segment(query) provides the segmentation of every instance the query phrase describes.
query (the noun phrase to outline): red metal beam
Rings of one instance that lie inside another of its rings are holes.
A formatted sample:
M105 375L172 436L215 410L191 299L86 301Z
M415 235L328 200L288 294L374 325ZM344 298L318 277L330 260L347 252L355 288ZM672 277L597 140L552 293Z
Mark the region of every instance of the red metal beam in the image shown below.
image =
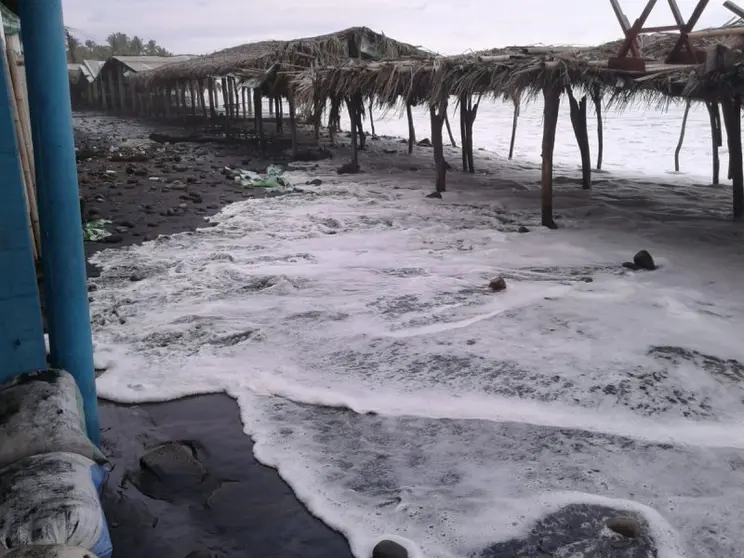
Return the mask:
M688 36L686 35L692 31L707 7L709 0L699 0L692 14L687 22L681 30L681 34L667 58L667 63L671 63L676 60L683 46L689 42ZM694 58L694 51L690 45L690 52Z

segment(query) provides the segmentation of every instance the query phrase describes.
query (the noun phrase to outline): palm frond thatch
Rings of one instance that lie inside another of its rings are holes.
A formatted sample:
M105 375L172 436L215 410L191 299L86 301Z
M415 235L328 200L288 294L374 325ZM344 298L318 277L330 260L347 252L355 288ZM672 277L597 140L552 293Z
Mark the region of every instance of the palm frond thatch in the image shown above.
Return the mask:
M356 27L330 34L287 41L274 40L251 43L230 48L208 55L194 58L186 62L171 64L150 72L142 72L133 77L131 81L135 87L142 89L168 85L182 81L236 75L251 78L258 77L278 63L283 70L277 74L277 82L273 86L280 93L284 92L290 81L289 74L293 74L316 65L324 66L338 63L349 58L369 59L396 58L413 55L428 55L423 49L388 38L365 27Z
M435 104L448 96L477 95L508 99L517 96L528 100L538 94L547 86L570 87L588 92L600 92L616 105L623 107L634 102L667 106L671 98L683 95L705 97L710 93L709 84L703 84L700 67L688 64L671 65L663 62L679 37L673 34L657 34L641 37L641 53L646 62L646 71L639 75L633 72L609 69L608 61L619 50L622 39L593 47L555 46L506 47L454 56L424 56L368 62L353 60L330 66L310 68L294 78L295 95L299 103L307 105L332 98L349 98L358 93L382 106L393 107L403 102ZM721 43L719 38L698 41L697 48L709 48ZM727 46L740 49L740 36L727 42ZM744 70L740 70L740 83L744 84ZM728 76L727 83L731 83L732 76Z

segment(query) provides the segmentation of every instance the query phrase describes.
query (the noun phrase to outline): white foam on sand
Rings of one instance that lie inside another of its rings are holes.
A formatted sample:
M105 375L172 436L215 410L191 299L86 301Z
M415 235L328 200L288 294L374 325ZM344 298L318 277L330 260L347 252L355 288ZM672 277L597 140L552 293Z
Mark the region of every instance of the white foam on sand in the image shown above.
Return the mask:
M294 171L295 184L320 177L324 184L295 195L236 203L217 216L217 226L95 256L103 271L91 296L96 344L114 365L97 380L101 396L123 402L157 401L197 393L225 391L238 400L247 434L253 435L257 459L276 468L313 512L348 536L356 557L367 558L376 541L394 533L426 557L461 557L527 531L536 520L570 502L597 503L641 513L649 522L663 557L742 557L744 442L744 300L739 294L744 263L739 230L719 215L730 204L728 192L699 186L649 188L618 177L589 194L570 183L558 203L563 229L549 232L536 226L536 169L492 158L490 172L512 179L496 187L491 177L449 174L450 191L442 201L423 198L432 185L432 173L394 170L413 162L403 153L378 157L364 153L365 174L339 178L327 164L312 173ZM662 268L651 273L631 273L618 265L643 247L651 251ZM487 282L498 274L506 278L506 292L490 293ZM430 151L412 161L427 169ZM522 223L533 229L528 235L515 232ZM405 150L403 145L379 142L381 147Z

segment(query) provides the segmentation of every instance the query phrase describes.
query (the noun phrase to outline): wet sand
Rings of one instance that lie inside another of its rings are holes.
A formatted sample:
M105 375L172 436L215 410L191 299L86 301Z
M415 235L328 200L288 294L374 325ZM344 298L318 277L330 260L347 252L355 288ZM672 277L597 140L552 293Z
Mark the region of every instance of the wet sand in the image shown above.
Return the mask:
M347 540L309 513L274 469L263 466L253 457L251 440L243 431L236 402L225 395L217 394L158 404L124 406L100 401L103 449L115 467L103 494L103 505L109 523L116 558L184 558L193 552L208 552L197 556L234 557L351 557ZM258 156L254 146L182 143L161 145L146 141L151 132L185 135L185 131L98 115L75 114L75 126L83 220L109 219L111 236L85 245L87 257L102 249L128 246L164 235L210 226L204 219L229 204L249 197L274 195L264 190L243 188L223 172L226 166L264 172L268 164L288 162L286 154L276 151L267 158ZM177 462L168 463L148 482L146 490L131 479L143 476L140 458L150 450L169 441L186 442L205 473L198 478L184 473ZM88 264L88 276L97 275L97 268Z
M251 439L244 434L238 416L237 403L226 395L219 394L195 397L161 404L121 406L102 401L100 407L104 453L116 464L103 495L103 505L109 524L116 558L184 558L192 552L207 549L216 557L303 557L308 558L351 557L347 541L309 513L275 470L259 464L253 456ZM143 494L128 477L140 469L139 458L150 448L173 440L191 442L207 473L200 483L179 482L178 477L156 479L147 490L159 500Z

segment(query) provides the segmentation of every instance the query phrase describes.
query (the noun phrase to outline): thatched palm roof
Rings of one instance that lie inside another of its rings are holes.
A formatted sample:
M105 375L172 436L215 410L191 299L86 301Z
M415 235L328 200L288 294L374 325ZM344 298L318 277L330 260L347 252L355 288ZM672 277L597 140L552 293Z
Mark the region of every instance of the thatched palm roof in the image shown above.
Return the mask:
M256 75L266 71L277 64L281 65L283 73L294 73L316 65L331 65L350 58L397 58L413 55L425 55L426 51L417 47L388 38L365 27L355 27L330 34L287 41L263 41L230 48L214 53L133 76L132 81L137 87L153 87L173 84L178 81L220 77L234 74L246 76Z
M692 91L689 85L698 69L697 65L670 65L663 62L679 35L657 34L641 37L641 54L646 61L646 71L640 74L629 71L611 70L607 60L616 54L622 41L614 41L593 47L549 46L508 47L454 56L422 57L371 62L350 61L332 66L310 68L296 77L294 83L298 102L309 103L326 98L351 96L359 92L384 106L394 106L402 101L431 102L453 95L472 94L505 98L532 96L540 93L544 86L552 84L586 90L598 90L611 94L615 102L624 103L637 100L667 102L670 96ZM711 39L698 41L697 48L709 47L718 41ZM738 39L728 42L729 46L740 46Z

